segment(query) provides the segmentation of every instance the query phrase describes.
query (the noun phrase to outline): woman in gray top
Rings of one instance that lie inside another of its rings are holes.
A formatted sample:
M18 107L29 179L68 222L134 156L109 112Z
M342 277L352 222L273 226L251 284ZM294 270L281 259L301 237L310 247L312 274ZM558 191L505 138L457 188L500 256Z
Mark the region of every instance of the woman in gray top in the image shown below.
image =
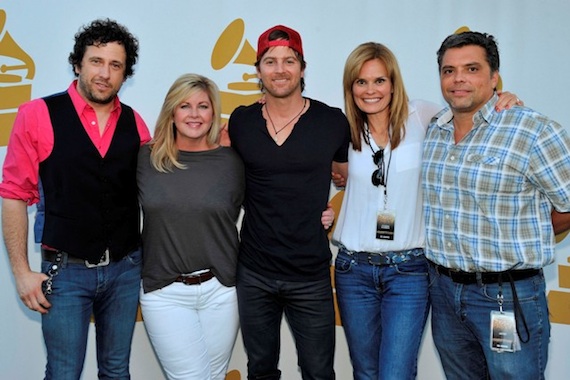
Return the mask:
M139 197L144 215L142 239L144 256L141 297L140 301L146 328L152 344L169 379L224 379L238 330L237 300L235 290L235 277L238 243L238 233L236 225L244 195L244 167L238 155L230 148L219 146L221 105L218 88L210 79L194 74L186 74L177 79L168 91L157 122L153 140L141 149L138 160L138 175Z

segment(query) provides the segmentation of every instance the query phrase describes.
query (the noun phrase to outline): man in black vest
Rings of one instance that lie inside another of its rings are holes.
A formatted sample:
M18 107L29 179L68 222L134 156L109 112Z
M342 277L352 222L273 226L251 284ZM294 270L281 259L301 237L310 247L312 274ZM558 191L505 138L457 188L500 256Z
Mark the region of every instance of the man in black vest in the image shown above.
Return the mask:
M109 19L94 21L76 34L74 49L70 55L69 61L77 78L65 92L34 100L20 106L14 125L4 164L0 195L3 199L2 212L2 228L19 296L27 307L42 314L42 328L47 351L46 379L73 380L80 378L84 362L90 318L94 316L97 338L98 377L102 379L129 379L129 356L138 302L141 262L136 176L136 162L139 146L150 140L150 134L140 115L118 100L117 94L125 80L133 74L133 67L138 57L138 40L124 27ZM28 259L28 224L27 207L39 201L38 183L41 179L46 217L41 240L42 272L32 272Z

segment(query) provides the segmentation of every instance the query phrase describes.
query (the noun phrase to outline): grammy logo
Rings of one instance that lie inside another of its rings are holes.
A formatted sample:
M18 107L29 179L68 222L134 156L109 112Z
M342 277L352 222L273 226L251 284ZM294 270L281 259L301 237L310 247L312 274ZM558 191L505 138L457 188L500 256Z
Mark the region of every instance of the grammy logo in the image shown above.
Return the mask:
M570 311L568 307L570 303L570 292L566 291L552 290L548 292L549 314L550 314L549 318L552 323L556 323L570 325ZM558 280L560 288L570 289L570 266L564 265L558 265ZM570 262L570 258L568 258L568 262Z
M256 51L244 37L245 27L244 21L238 18L233 21L227 26L218 39L213 49L211 57L211 65L214 70L221 70L229 64L239 64L248 66L248 72L243 73L241 82L234 82L228 83L228 90L220 90L222 107L222 123L226 122L234 109L241 105L248 105L254 103L262 96L257 81L257 75L255 71Z
M548 294L549 310L550 318L551 323L556 323L570 325L570 310L568 306L570 303L570 292L568 291L551 290ZM570 266L564 265L558 265L558 284L560 288L570 289ZM564 232L556 235L556 242L561 243L568 234L568 230ZM570 263L570 257L566 259Z
M0 57L2 57L2 61L0 61L0 146L6 146L8 142L14 120L15 120L17 109L21 104L31 99L31 81L34 77L35 73L35 65L31 57L22 49L19 46L5 29L6 17L6 12L0 8Z

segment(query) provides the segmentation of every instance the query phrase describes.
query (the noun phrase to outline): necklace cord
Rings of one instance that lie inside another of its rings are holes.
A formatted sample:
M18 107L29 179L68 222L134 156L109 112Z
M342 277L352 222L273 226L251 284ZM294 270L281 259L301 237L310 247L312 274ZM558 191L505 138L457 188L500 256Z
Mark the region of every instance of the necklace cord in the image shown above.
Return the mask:
M268 104L264 104L266 111L268 117L274 131L276 137L277 139L277 135L293 122L296 119L301 115L306 106L307 99L305 97L304 100L303 106L298 114L296 115L290 120L282 127L278 130L277 130L269 112L267 105Z

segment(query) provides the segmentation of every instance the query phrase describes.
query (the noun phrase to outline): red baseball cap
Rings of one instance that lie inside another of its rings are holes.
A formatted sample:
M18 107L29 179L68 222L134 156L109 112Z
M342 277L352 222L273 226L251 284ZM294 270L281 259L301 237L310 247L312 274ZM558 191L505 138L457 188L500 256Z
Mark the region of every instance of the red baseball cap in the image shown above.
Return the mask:
M259 60L264 53L271 47L278 46L287 46L293 49L303 57L303 53L301 37L298 32L292 29L282 25L278 25L269 29L262 34L258 39L257 60ZM289 40L280 39L276 40L269 40L269 37L272 32L278 30L288 34Z

